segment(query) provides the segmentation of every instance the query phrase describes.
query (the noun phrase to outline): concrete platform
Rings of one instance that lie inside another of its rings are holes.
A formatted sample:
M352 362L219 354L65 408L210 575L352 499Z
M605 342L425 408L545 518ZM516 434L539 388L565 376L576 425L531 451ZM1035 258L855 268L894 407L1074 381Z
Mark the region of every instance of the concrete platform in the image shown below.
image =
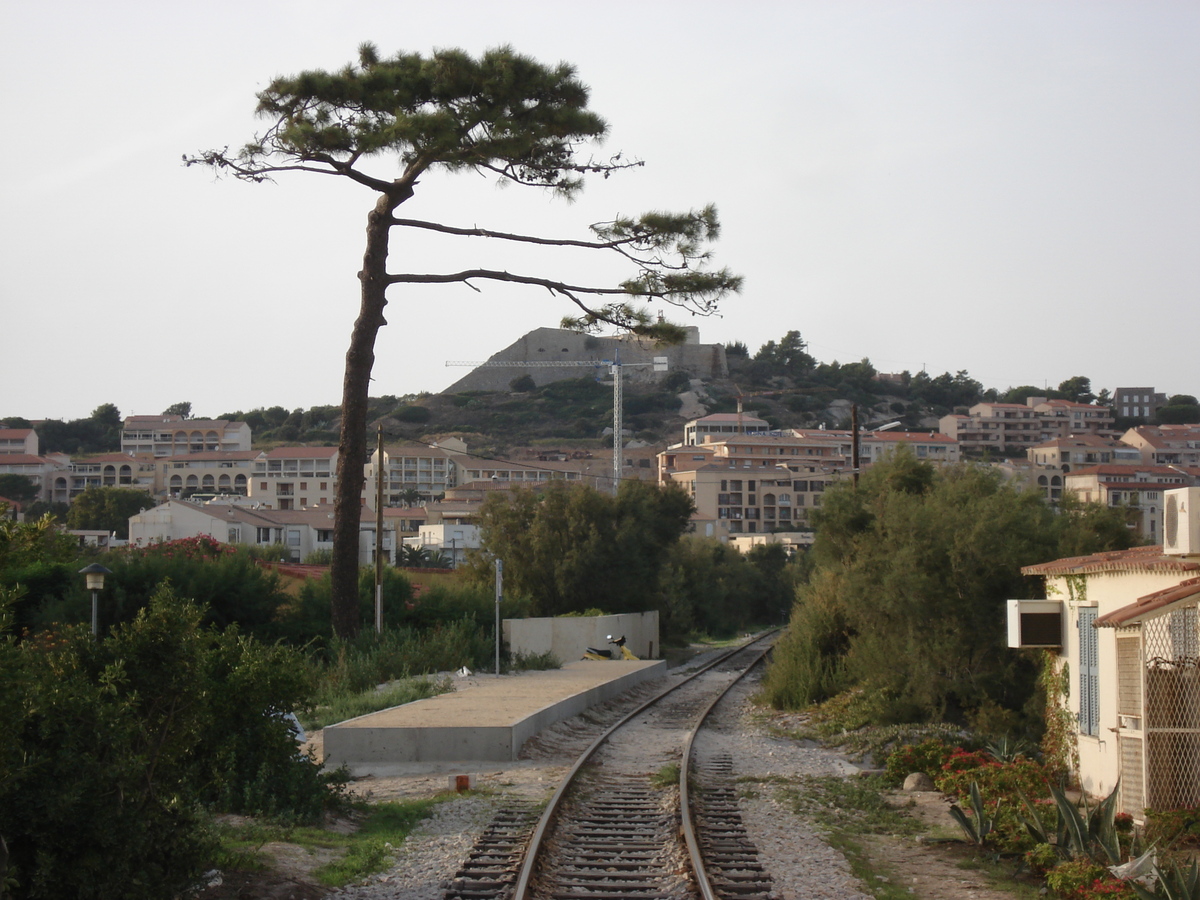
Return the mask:
M401 764L516 760L525 740L547 727L615 697L643 681L665 675L666 662L653 660L605 661L580 660L556 670L537 671L505 676L480 675L454 692L402 705L326 727L323 733L323 749L327 765L346 765L357 773Z

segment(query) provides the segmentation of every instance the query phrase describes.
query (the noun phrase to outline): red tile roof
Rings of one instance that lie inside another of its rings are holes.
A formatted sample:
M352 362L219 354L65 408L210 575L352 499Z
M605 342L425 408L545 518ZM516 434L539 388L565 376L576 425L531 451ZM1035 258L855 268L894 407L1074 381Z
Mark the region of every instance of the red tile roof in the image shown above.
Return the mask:
M1175 586L1158 591L1139 598L1133 603L1097 618L1094 623L1095 627L1116 627L1134 623L1167 611L1170 606L1200 594L1200 577L1186 580Z
M1160 545L1150 545L1119 551L1110 551L1079 557L1067 558L1021 568L1022 574L1051 576L1146 569L1158 571L1200 571L1200 560L1175 556L1164 555Z

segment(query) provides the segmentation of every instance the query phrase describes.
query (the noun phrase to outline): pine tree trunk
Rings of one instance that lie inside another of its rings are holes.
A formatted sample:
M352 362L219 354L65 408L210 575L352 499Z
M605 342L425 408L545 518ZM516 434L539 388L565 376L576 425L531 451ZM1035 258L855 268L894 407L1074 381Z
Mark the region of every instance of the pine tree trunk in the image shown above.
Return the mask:
M386 324L383 313L386 302L389 223L393 209L403 200L383 194L368 217L366 250L359 277L361 284L361 303L346 356L335 498L333 547L331 564L332 624L334 634L344 639L358 635L361 623L358 592L359 572L359 539L365 464L367 460L367 411L375 342L379 328Z

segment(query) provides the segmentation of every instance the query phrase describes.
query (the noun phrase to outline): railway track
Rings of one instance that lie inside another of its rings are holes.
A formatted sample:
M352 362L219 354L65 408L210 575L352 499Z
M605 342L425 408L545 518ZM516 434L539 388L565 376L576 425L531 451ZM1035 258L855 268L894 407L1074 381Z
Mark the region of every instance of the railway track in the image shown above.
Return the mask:
M678 900L727 898L765 900L771 896L770 876L757 861L757 851L740 825L730 757L696 750L693 739L722 696L765 655L771 644L769 634L725 654L684 680L655 695L600 735L576 762L535 824L529 815L505 814L498 833L486 832L446 892L446 900Z

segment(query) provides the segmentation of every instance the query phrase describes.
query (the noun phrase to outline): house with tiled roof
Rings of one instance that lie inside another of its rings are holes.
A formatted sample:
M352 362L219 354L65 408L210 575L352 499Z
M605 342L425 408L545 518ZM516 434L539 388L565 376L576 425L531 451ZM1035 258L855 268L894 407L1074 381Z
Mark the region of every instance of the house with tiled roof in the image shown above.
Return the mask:
M1084 791L1097 798L1120 786L1120 809L1141 822L1148 807L1160 810L1200 807L1200 487L1186 487L1166 491L1163 544L1058 560L1022 568L1024 574L1044 578L1046 601L1008 601L1009 646L1045 648L1060 675L1057 702L1069 715L1074 773Z
M302 563L313 551L333 549L333 512L331 506L283 510L257 506L248 500L233 502L210 501L201 503L172 499L130 518L130 545L141 546L205 535L223 543L265 547L279 547L283 562ZM360 522L359 561L365 565L373 562L375 542L375 512L365 507ZM395 522L385 517L383 549L393 565Z
M1169 465L1200 466L1200 424L1172 424L1156 426L1139 426L1128 430L1121 438L1122 442L1139 450L1143 463L1155 465Z

